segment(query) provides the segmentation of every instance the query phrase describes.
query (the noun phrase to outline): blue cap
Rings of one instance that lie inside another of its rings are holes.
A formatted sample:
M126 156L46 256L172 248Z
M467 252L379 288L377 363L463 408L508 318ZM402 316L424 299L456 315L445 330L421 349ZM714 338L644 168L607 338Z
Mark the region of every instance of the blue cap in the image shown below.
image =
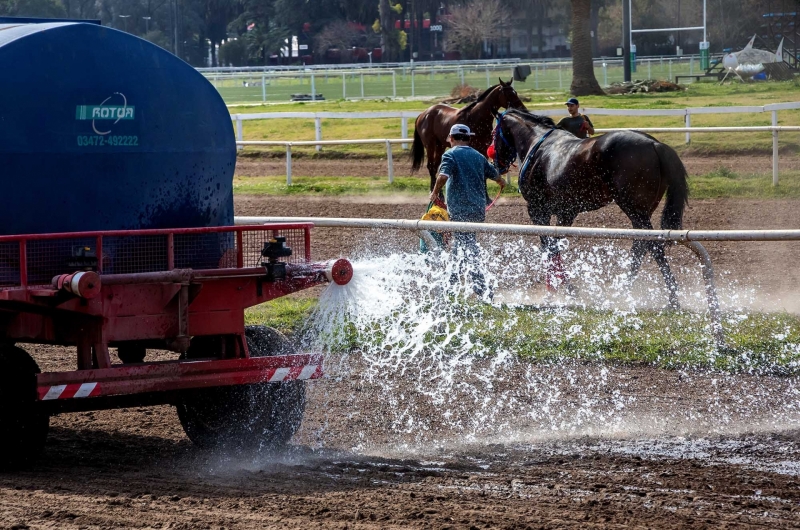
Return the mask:
M579 106L579 102L578 99L574 98L570 98L566 101L565 105L568 105L573 104Z

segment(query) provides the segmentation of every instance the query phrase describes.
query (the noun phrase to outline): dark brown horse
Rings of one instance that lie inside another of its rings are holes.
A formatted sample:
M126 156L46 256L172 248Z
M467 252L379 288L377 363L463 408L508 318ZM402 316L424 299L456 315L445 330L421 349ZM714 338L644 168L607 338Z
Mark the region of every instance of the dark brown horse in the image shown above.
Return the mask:
M486 148L490 145L494 118L500 108L516 108L527 110L512 86L513 80L506 83L499 79L500 83L485 90L476 101L460 109L442 104L433 105L416 118L412 152L413 156L412 173L419 169L426 151L428 159L427 166L431 179L430 189L433 189L442 155L449 145L447 139L451 126L457 123L467 125L475 134L469 145L482 153L486 152Z
M558 226L571 226L579 213L598 209L612 202L616 202L637 229L652 229L651 217L666 191L666 200L661 219L661 229L681 229L683 213L688 198L687 171L674 149L646 134L634 131L614 132L586 139L578 139L569 132L556 128L552 119L510 109L500 117L494 138L495 162L501 168L507 168L519 154L522 165L519 176L521 194L527 202L530 219L535 225L549 225L551 216L556 215ZM677 285L665 257L664 241L633 240L630 281L638 274L645 253L650 250L668 286L670 307L678 308ZM554 266L547 277L554 273L563 280L559 251L554 238L542 237L542 247L553 259Z

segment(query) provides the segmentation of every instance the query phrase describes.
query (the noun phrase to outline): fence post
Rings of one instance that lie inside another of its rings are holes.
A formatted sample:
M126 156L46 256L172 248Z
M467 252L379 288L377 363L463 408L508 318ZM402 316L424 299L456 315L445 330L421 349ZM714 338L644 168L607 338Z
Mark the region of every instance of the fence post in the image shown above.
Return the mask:
M315 133L316 141L321 141L322 139L321 122L321 118L317 117L315 119ZM316 145L316 150L317 152L321 151L322 146L320 145Z
M694 59L693 57L690 57L690 75L693 75L693 71Z
M401 120L401 132L402 138L407 138L408 136L408 122L407 118L403 117ZM408 150L408 143L404 143L400 145L403 150Z
M650 80L652 79L651 72L651 60L648 60L647 64L648 66L648 80Z
M687 109L687 111L685 117L685 127L690 129L691 125L691 121L690 114ZM688 145L690 142L691 137L689 131L687 131L685 137L685 143Z
M312 101L316 101L316 96L315 77L313 71L312 71L310 75L311 83L311 99Z
M464 84L464 69L461 67L459 67L459 74L462 87Z
M778 159L779 155L778 150L778 130L774 128L772 132L773 140L773 186L777 186L779 181L778 170ZM772 126L777 128L777 111L773 109L772 114Z
M562 76L562 71L561 64L558 65L559 85L559 89L562 90L563 90Z
M391 144L390 140L386 140L387 163L388 167L388 180L391 185L394 179L393 164L393 156Z
M287 186L292 186L292 144L287 142L286 147L286 180Z
M607 67L607 63L603 61L602 66L603 70L604 86L608 86Z
M243 127L241 118L239 114L235 115L236 123L236 135L239 142L243 141ZM243 149L243 146L237 145L237 150Z
M346 73L343 73L342 76L343 94L342 98L345 99L346 99Z
M392 69L392 81L393 99L397 99L397 92L396 75L396 71Z
M415 73L413 69L411 71L411 97L415 97Z
M669 59L668 63L669 69L669 73L668 80L672 82L673 79L672 74L672 59Z
M538 90L539 88L538 69L538 65L539 64L535 65L534 75L535 89Z
M362 73L361 72L360 77L361 92L361 96L362 100L365 96L364 87L364 74Z
M262 102L266 103L266 76L262 74Z
M490 75L488 67L487 67L485 72L486 76L486 80L487 88L492 86L491 83L490 79Z

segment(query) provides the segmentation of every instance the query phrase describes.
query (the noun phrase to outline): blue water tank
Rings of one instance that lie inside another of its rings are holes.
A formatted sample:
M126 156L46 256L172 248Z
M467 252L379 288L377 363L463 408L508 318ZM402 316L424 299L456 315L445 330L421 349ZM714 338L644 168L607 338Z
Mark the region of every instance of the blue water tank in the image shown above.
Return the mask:
M0 185L2 189L0 213L0 235L97 230L223 226L233 224L232 181L236 156L235 140L229 112L215 88L192 67L160 47L126 33L92 23L0 24L0 70L4 77L0 85Z

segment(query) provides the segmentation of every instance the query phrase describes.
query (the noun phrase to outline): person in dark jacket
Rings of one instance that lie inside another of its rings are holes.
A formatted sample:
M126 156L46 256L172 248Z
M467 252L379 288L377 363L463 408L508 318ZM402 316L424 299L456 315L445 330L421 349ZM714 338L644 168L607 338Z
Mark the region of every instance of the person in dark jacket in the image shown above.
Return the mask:
M579 113L579 101L575 98L569 98L565 104L570 115L571 116L563 118L557 123L557 127L561 128L570 132L578 138L586 138L595 132L591 121L588 116Z

